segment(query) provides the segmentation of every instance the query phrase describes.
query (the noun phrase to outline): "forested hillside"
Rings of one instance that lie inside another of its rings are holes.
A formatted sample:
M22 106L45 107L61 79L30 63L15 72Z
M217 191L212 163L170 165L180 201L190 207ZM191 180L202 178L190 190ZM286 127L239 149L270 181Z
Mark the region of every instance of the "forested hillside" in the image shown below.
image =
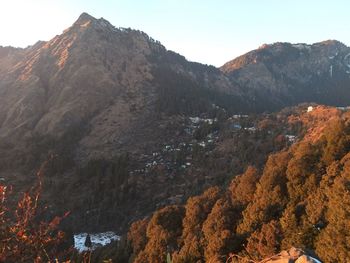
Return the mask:
M173 262L224 262L230 253L235 253L248 258L259 260L275 254L283 249L287 249L293 246L305 249L312 255L318 255L325 263L348 262L350 258L349 236L350 188L350 116L348 112L343 113L333 108L318 107L311 112L289 117L290 122L301 122L306 132L304 138L289 147L270 155L263 169L249 167L243 174L234 177L227 187L211 187L202 194L188 199L186 204L167 206L155 212L152 216L133 223L126 238L115 251L117 258L129 258L133 262L165 262L167 257L171 256Z

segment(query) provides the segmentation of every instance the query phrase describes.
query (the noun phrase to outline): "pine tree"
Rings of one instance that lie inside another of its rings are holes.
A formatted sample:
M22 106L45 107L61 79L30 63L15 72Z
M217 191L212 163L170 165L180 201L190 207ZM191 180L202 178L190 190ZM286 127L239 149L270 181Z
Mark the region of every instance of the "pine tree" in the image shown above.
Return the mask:
M85 247L91 248L92 247L92 243L91 238L89 234L87 234L86 238L84 243Z
M208 215L211 212L212 208L220 196L220 189L217 187L211 187L202 194L203 195L193 197L188 200L185 207L186 211L185 217L183 221L183 230L181 238L182 242L182 246L180 251L173 255L173 262L179 263L188 262L195 262L204 260L204 250L202 245L203 237L202 226Z
M349 173L350 169L350 160L344 163L344 170L341 176L337 177L334 181L334 185L327 191L327 196L329 200L328 205L328 209L326 216L328 223L327 227L321 231L316 246L316 250L320 257L326 262L350 262L350 218L350 177Z
M251 234L252 235L248 238L248 242L246 248L250 256L252 256L258 259L264 258L276 254L280 249L280 242L282 238L281 231L281 227L278 221L273 220L267 224L264 224L260 230L257 230Z
M203 225L202 231L204 236L205 251L204 252L206 262L222 262L222 260L226 258L229 253L234 250L237 250L239 243L234 233L238 217L235 212L230 202L227 198L220 198L215 204Z

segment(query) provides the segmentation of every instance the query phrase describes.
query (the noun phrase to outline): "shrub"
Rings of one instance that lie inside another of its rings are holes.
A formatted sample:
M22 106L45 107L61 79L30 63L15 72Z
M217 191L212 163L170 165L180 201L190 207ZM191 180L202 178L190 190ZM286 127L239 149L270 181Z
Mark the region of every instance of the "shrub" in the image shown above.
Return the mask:
M40 213L39 204L39 200L42 189L42 181L43 171L47 163L45 163L37 174L38 178L38 184L29 191L23 194L23 197L19 200L16 209L10 209L9 197L12 193L12 188L4 185L0 185L0 262L50 262L57 259L64 258L68 255L65 249L62 250L62 246L65 236L64 232L60 231L58 227L62 219L66 217L69 213L67 213L61 217L56 216L51 221L45 222L39 220Z

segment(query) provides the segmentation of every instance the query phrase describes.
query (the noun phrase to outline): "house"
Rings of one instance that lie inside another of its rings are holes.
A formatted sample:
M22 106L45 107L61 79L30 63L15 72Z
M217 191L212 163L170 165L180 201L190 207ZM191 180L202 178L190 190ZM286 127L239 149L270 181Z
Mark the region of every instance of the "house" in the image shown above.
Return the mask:
M285 135L286 139L291 143L295 143L297 139L298 138L294 135Z

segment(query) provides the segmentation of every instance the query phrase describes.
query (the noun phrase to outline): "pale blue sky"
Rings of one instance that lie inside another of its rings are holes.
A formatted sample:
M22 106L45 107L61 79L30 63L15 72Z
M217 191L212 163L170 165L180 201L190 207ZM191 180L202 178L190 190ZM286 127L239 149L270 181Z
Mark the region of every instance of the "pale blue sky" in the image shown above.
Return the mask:
M0 0L0 45L25 46L33 44L38 40L48 40L60 33L74 22L82 12L87 12L97 18L103 17L118 27L129 27L142 30L152 37L158 40L169 49L173 50L183 55L189 60L219 66L239 55L256 48L265 43L272 43L277 41L299 43L312 43L330 39L336 39L350 46L350 1L342 0L240 0L140 0L136 1L126 0Z

